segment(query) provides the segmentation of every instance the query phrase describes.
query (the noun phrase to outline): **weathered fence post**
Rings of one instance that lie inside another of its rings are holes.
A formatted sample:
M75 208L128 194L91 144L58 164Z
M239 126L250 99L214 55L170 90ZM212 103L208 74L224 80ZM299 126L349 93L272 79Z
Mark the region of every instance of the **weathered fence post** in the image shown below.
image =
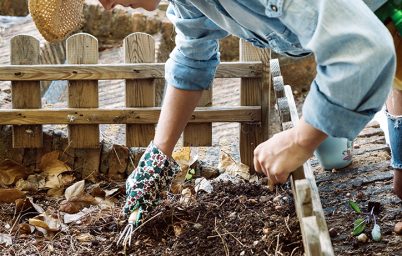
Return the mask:
M88 34L80 33L69 37L66 42L67 54L67 62L70 64L97 64L99 55L98 50L98 43L96 38ZM69 81L68 92L68 108L98 108L99 104L98 87L98 80L79 81ZM74 120L70 120L72 124L68 125L69 135L69 141L74 148L99 148L99 125L95 124L83 124L77 125L73 124Z
M125 38L123 43L125 60L126 63L155 63L155 42L152 36L144 33L133 33ZM148 79L126 80L126 107L155 107L155 78ZM129 147L146 147L153 138L155 131L155 124L128 124L126 127L126 145Z
M68 124L69 140L69 144L74 148L76 148L75 153L77 160L74 164L74 169L81 168L80 171L83 179L87 179L95 181L99 171L100 152L99 145L99 125L97 124ZM99 56L98 49L98 41L94 36L84 33L80 33L74 35L67 39L66 44L66 59L69 64L97 64ZM98 80L79 80L77 81L69 81L68 92L68 108L98 108L99 104L98 84ZM75 120L69 120L73 123Z
M265 79L259 78L241 78L240 97L240 106L261 106L262 120L261 124L242 123L240 127L240 150L241 162L249 166L250 170L254 170L253 161L253 152L256 146L264 141L268 138L269 117L268 116L269 105L268 98L270 94L269 87L270 87L269 76L268 74L264 75ZM269 59L269 50L261 50L248 43L243 40L240 40L240 61L263 61L266 66ZM266 67L262 72L269 72Z
M24 35L19 35L11 38L11 65L34 65L39 64L40 49L38 40L32 36ZM12 107L15 109L32 109L41 108L41 104L40 81L12 81ZM43 140L42 125L21 125L19 126L13 125L13 148L40 148L43 144Z

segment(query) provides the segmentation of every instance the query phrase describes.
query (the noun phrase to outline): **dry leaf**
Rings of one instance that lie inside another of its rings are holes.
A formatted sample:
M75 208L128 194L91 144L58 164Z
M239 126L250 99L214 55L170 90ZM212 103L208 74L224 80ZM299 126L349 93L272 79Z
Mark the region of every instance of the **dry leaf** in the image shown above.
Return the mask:
M179 237L183 232L183 228L180 226L182 225L176 224L173 225L174 231L174 233L176 237Z
M185 178L191 165L195 160L191 158L191 151L190 147L183 147L173 152L172 156L177 163L178 163L181 168L180 172L177 174L172 182L171 188L171 192L174 194L180 194L183 189L183 185L186 179L187 178Z
M90 195L85 193L85 182L86 181L82 180L80 181L75 183L66 189L65 194L66 200L63 201L60 206L60 211L72 214L79 212L83 208L88 206L97 204L97 202L94 197Z
M69 200L73 199L74 197L78 197L84 193L85 185L85 180L81 180L81 181L75 183L66 189L65 194L66 199Z
M249 180L250 179L250 175L249 168L248 166L242 163L234 161L228 154L222 151L221 150L220 159L220 160L218 168L220 169L221 173L226 173L232 176L239 176L245 180Z
M94 240L94 236L89 233L83 233L85 234L81 234L76 237L76 239L80 242L92 242L90 241Z
M41 175L37 175L36 174L32 175L29 175L26 180L22 179L18 180L16 184L16 188L20 189L22 191L26 191L35 192L39 190L40 189L45 187L46 181L45 176Z
M47 192L47 195L54 198L61 197L63 196L64 188L51 188L53 189L49 189Z
M26 223L22 223L20 224L19 225L19 232L23 234L30 234L34 232L35 228L35 227Z
M31 170L21 165L14 161L7 159L3 161L2 161L0 165L0 184L6 186L11 185L17 182L18 180L27 178L31 172Z
M23 198L25 198L25 193L24 193L18 189L0 189L0 203L11 203L15 202L15 200Z
M16 211L17 213L28 210L33 208L34 209L39 213L43 213L44 211L44 209L40 206L39 205L34 203L32 198L30 197L28 197L24 199L18 199L15 201L16 205Z
M86 215L91 213L97 209L92 207L90 208L86 208L79 212L75 214L71 214L67 213L64 214L64 223L66 224L70 224L68 223L74 222L79 220Z
M213 191L213 187L210 182L210 181L204 178L197 178L195 181L195 189L194 187L196 194L199 191L204 191L208 193L212 193Z
M57 218L54 218L49 212L44 212L39 215L33 218L30 218L28 222L29 222L29 224L34 226L37 228L42 228L48 231L56 232L61 230L62 229L62 225L61 221Z
M55 175L53 176L58 176L58 175L68 171L71 171L71 168L63 162L59 160L58 159L59 155L59 151L53 151L42 156L41 161L39 165L39 167L46 175L50 176Z
M190 203L191 197L192 195L191 190L192 189L186 188L182 190L181 195L182 195L179 202L183 205L186 206Z
M7 234L0 233L0 245L2 245L9 246L13 244L11 235Z
M99 197L104 198L106 196L106 192L99 187L99 184L95 184L97 185L91 187L89 194L90 194L95 197Z
M45 188L60 190L64 191L64 187L67 185L71 184L75 179L76 178L72 175L52 175L48 176L45 184Z
M83 194L78 197L75 197L70 200L65 200L61 203L60 207L60 211L72 214L79 212L82 209L90 205L96 205L97 203L95 199L95 198L88 194Z
M106 197L111 196L117 193L120 189L118 188L114 188L116 189L106 190L105 191L105 195Z

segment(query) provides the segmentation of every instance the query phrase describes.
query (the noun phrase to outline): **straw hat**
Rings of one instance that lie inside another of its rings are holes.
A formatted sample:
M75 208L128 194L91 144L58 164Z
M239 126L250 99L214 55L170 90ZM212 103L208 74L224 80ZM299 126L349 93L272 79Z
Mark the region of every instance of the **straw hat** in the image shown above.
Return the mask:
M65 39L70 34L80 28L83 23L83 12L84 0L29 0L29 10L37 28L45 39L50 42L56 42Z

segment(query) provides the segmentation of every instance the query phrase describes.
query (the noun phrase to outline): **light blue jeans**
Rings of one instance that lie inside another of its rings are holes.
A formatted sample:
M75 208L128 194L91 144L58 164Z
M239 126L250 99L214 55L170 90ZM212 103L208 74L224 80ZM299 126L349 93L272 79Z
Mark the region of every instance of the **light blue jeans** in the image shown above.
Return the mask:
M402 169L402 116L394 116L387 112L388 126L389 136L389 140L391 151L391 166L394 168L398 169Z

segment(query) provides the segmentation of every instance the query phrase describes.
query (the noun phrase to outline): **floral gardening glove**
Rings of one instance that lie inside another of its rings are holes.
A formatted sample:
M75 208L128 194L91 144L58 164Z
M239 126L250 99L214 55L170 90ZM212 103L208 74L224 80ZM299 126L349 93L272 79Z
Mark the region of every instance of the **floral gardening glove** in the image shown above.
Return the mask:
M163 153L151 142L142 156L136 169L131 173L126 182L126 194L127 196L125 205L123 210L126 215L131 214L129 221L134 222L135 226L138 226L141 221L143 214L148 212L160 202L160 193L164 190L169 188L174 177L180 170L179 165L174 160ZM133 217L134 211L137 214Z

